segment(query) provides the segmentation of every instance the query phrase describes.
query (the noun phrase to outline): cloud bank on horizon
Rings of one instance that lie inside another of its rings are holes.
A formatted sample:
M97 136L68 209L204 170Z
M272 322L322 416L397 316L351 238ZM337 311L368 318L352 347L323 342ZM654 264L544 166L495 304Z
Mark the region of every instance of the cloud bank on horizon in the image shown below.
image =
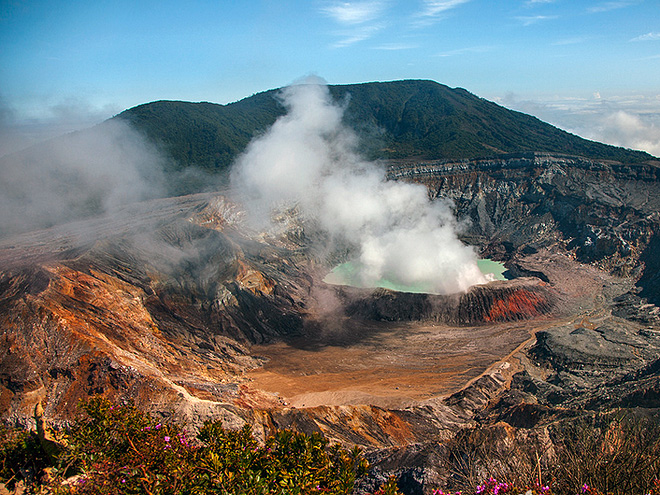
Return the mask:
M558 97L541 100L526 99L511 93L502 98L496 99L498 103L512 109L534 115L547 122L585 138L617 146L645 151L656 157L660 157L660 96L634 95L604 97L597 92L590 97L580 98L564 98Z
M442 294L466 291L470 286L488 281L478 269L476 251L461 242L456 235L457 226L449 204L439 200L430 201L426 186L386 180L385 168L361 158L356 152L357 136L342 124L343 108L332 101L326 84L315 78L286 88L282 92L282 100L288 112L277 120L265 134L253 140L232 168L232 187L250 214L249 218L257 228L274 228L270 222L272 211L295 207L304 220L317 223L330 241L323 247L329 252L351 246L354 276L364 287L376 287L379 281L386 279L396 284Z

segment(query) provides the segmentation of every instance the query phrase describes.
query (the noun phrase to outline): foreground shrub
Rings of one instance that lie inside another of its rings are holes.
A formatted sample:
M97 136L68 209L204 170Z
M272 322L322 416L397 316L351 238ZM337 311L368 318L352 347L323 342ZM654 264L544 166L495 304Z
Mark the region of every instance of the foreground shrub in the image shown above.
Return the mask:
M49 465L47 457L35 433L25 430L4 428L0 426L0 479L8 488L13 490L18 481L22 481L32 484L37 484L45 468Z
M550 493L561 495L587 494L630 495L660 494L660 420L654 416L641 417L631 413L618 412L588 416L556 422L545 429L515 431L503 425L461 431L447 445L447 468L450 474L447 489L453 492L488 494L510 493L513 486L516 493ZM477 480L489 479L502 480L494 484L488 482L480 484Z
M285 493L289 494L312 493L344 494L350 493L357 478L366 473L367 465L358 448L348 452L336 445L330 447L327 439L319 434L308 435L283 430L268 438L264 446L260 446L252 436L248 426L239 431L226 431L217 423L209 423L201 431L199 437L203 444L199 451L199 486L206 493Z
M645 494L658 490L657 481L660 477L660 422L657 417L638 417L632 414L615 413L597 415L557 425L550 430L557 453L557 459L552 468L552 475L556 480L556 490L565 493L580 493L585 486L596 492L616 495L635 494Z
M117 406L102 398L95 398L80 404L81 416L67 431L63 442L54 435L57 455L46 455L37 435L28 431L0 429L0 481L11 489L23 482L30 493L75 494L220 494L225 495L350 494L358 479L367 472L367 463L359 449L347 450L331 444L323 435L278 431L261 443L254 438L248 425L239 431L226 431L217 421L206 424L192 441L180 425L160 423L130 405ZM660 424L656 418L641 418L628 414L601 414L586 418L558 422L545 429L515 430L503 423L494 427L460 431L447 445L442 467L450 473L445 489L432 491L433 495L523 495L660 495ZM396 478L390 478L374 495L400 495Z
M117 406L102 398L94 398L80 404L83 415L68 431L66 448L59 456L59 481L73 473L78 474L75 482L60 489L62 493L100 494L107 493L150 493L154 494L181 493L190 484L195 454L181 428L176 425L156 423L147 415L132 406Z
M262 446L253 438L249 425L238 431L227 431L217 422L208 422L193 443L180 426L156 422L133 406L117 406L102 398L94 398L81 404L82 415L67 432L66 444L55 461L57 465L50 471L51 479L43 488L51 493L68 494L244 494L248 495L307 494L343 494L351 492L357 478L366 473L367 464L358 448L350 451L329 443L321 434L307 435L284 430L276 432ZM35 480L27 480L20 469L32 462L38 462L33 471L44 469L46 459L35 436L25 433L3 443L3 448L1 481L8 482L23 479L37 486Z

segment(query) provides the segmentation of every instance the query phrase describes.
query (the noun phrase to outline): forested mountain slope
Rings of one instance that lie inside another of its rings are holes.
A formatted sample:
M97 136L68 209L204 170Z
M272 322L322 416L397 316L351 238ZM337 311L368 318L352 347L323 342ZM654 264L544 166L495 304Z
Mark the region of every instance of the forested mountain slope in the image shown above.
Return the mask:
M336 100L346 104L345 119L362 135L366 153L373 157L396 159L463 159L529 151L563 153L597 159L637 162L653 159L647 153L611 146L580 138L523 113L512 111L458 88L453 89L432 81L418 80L399 81L330 86L331 93ZM175 160L175 167L180 169L190 166L216 171L226 169L255 134L265 131L285 111L278 98L278 90L270 90L227 105L173 101L158 101L131 108L114 118L128 121L152 139L160 143Z

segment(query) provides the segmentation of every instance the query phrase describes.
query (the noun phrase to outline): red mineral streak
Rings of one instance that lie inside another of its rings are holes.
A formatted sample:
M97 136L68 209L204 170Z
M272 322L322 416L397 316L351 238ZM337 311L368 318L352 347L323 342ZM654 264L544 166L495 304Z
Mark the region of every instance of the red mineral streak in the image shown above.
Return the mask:
M483 319L488 322L517 320L539 316L544 312L542 308L547 304L547 301L539 295L526 289L519 289L514 292L506 295L501 299L496 300L491 306L488 312Z

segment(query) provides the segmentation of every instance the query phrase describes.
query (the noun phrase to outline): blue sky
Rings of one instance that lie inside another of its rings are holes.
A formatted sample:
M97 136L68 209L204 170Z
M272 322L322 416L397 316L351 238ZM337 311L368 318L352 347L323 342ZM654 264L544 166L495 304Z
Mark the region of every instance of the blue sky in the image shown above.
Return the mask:
M432 79L534 115L583 136L649 151L660 156L660 0L408 0L335 1L331 0L194 1L150 0L0 0L0 138L0 154L60 132L90 126L134 105L160 99L228 103L261 91L282 86L313 73L334 84L413 78Z

